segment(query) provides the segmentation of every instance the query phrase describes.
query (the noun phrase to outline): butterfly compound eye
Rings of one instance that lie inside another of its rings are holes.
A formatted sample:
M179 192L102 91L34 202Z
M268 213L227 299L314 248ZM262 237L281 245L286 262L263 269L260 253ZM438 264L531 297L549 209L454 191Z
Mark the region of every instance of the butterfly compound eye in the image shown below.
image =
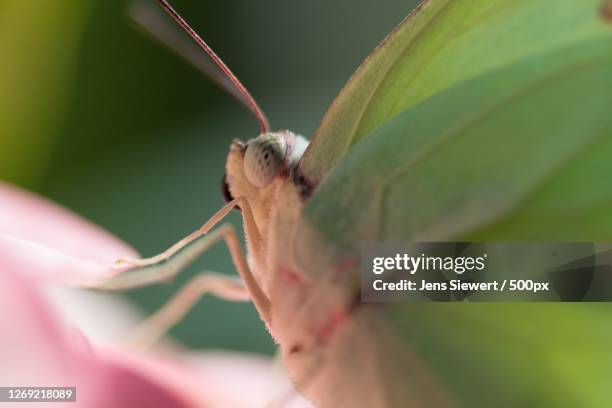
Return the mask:
M262 134L248 143L244 158L244 169L246 177L250 183L257 187L261 188L267 186L279 173L283 168L287 150L287 144L283 137L273 134Z

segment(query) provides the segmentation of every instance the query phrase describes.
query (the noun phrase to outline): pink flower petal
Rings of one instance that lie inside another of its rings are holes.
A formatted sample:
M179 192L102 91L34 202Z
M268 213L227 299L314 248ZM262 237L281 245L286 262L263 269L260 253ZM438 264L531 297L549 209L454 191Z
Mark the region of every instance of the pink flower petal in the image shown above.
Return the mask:
M0 262L3 257L9 257L19 265L47 279L64 283L90 286L119 272L111 267L117 258L133 258L139 256L133 249L109 233L70 211L41 197L13 186L0 182Z
M230 406L238 408L262 407L267 406L281 406L285 408L314 408L313 404L296 391L281 363L266 357L251 354L230 352L201 352L191 354L187 356L188 365L196 370L201 381L200 389L203 394L201 398L210 406L219 406L221 400Z
M315 407L295 390L281 366L274 362L270 358L252 354L229 352L199 352L180 355L176 352L164 356L158 352L155 357L139 352L107 348L98 351L108 360L122 362L133 367L139 367L137 371L150 373L157 378L163 378L164 382L192 401L197 401L197 405L215 408L255 408L271 406L281 406L285 408L311 408Z
M138 323L139 325L145 317L133 304L120 294L101 291L94 291L63 285L43 285L43 293L48 303L53 309L65 331L74 331L75 326L92 344L114 344L124 341L132 332Z
M124 408L139 406L154 407L184 407L195 406L192 400L181 395L161 378L154 377L150 372L140 370L141 366L131 365L129 360L114 361L96 357L97 353L86 352L82 346L83 338L78 347L70 343L67 336L60 330L52 312L42 299L36 286L36 281L26 275L0 269L0 344L0 384L18 387L37 386L75 386L77 390L77 403L68 403L54 406L84 407L91 408L115 407ZM19 406L37 406L24 403Z
M102 280L111 276L116 273L109 265L102 265L74 257L31 241L27 241L10 236L0 235L0 267L8 268L8 265L19 265L22 271L47 281L80 286L94 286Z

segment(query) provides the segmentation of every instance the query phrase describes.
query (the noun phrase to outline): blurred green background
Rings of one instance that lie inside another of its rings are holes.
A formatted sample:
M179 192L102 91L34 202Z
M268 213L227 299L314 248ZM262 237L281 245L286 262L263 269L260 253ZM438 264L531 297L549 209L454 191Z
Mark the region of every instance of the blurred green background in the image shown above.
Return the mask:
M243 108L184 61L137 29L127 15L128 2L104 0L0 0L0 178L39 192L68 207L118 235L146 256L158 253L200 225L222 205L220 182L230 141L234 138L249 139L259 132L256 123ZM387 0L383 3L366 0L257 1L237 0L232 2L175 0L171 3L182 13L244 82L266 113L274 129L287 128L310 137L326 109L349 76L385 35L414 7L417 1ZM251 305L233 304L205 297L171 334L188 346L273 353L274 346ZM147 312L158 308L197 272L205 268L235 274L225 246L219 245L170 283L133 291L126 295ZM231 221L239 223L235 213Z

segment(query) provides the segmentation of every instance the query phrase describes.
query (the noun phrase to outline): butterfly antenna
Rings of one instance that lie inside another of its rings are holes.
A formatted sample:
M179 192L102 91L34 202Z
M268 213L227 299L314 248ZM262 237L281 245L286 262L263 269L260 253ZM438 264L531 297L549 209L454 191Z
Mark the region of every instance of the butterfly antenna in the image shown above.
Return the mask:
M269 130L269 125L265 115L255 100L246 88L229 68L221 59L206 43L174 9L166 0L156 0L159 4L168 15L172 17L179 26L196 42L221 70L244 97L246 102L258 121L259 126L262 133L267 133Z

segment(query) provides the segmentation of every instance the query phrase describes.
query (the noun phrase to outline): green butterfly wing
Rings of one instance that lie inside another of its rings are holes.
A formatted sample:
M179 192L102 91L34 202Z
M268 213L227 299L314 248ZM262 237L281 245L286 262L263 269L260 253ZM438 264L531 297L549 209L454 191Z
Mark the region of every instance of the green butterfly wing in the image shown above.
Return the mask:
M612 165L612 36L607 39L587 41L572 47L517 63L453 87L404 112L378 129L354 147L317 190L305 207L304 214L334 245L354 249L361 240L409 240L420 241L474 239L499 240L604 240L612 238L612 185L609 181Z
M608 35L611 27L600 18L600 0L430 0L424 2L387 37L354 74L329 108L298 167L301 175L315 187L345 155L353 145L394 116L421 101L457 83L530 56L547 52L585 39Z
M354 146L323 181L305 206L303 218L323 236L322 244L344 253L357 253L360 242L368 240L547 240L612 240L612 183L608 182L612 169L612 35L584 40L496 69L451 87L396 115ZM608 304L448 303L389 304L381 314L428 366L432 374L459 406L504 406L607 407L612 403L609 386L612 382L612 306Z
M394 306L387 309L388 316L403 339L426 363L437 382L443 385L457 406L486 407L608 407L612 404L610 389L612 381L612 322L610 304L568 303L421 303Z

